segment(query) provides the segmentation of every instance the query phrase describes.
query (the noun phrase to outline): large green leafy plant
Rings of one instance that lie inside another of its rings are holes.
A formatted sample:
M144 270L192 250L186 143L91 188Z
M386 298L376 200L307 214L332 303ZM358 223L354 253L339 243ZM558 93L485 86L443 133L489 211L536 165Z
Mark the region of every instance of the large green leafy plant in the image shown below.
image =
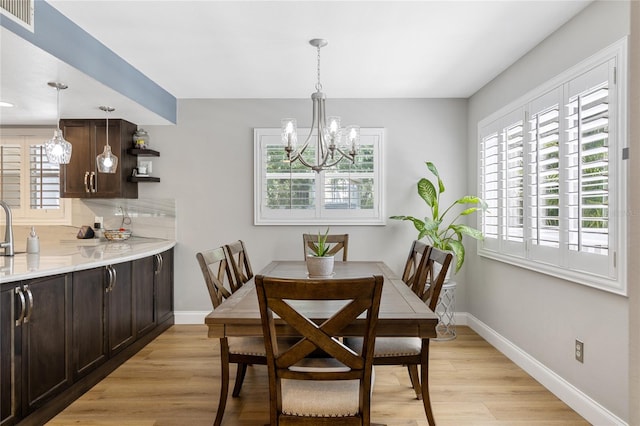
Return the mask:
M428 238L432 246L442 250L453 252L456 258L455 272L459 271L465 260L465 249L463 243L463 236L465 235L481 241L484 237L481 231L470 226L457 223L458 220L479 210L486 210L487 205L482 199L476 196L466 195L455 201L442 212L440 208L440 196L446 190L436 167L432 162L426 162L427 167L437 179L437 185L427 178L421 178L417 184L417 191L419 195L426 203L428 207L429 215L422 220L412 216L391 216L390 219L411 221L419 233L417 239ZM452 209L457 205L470 206L460 211L454 217ZM451 212L452 220L445 217Z

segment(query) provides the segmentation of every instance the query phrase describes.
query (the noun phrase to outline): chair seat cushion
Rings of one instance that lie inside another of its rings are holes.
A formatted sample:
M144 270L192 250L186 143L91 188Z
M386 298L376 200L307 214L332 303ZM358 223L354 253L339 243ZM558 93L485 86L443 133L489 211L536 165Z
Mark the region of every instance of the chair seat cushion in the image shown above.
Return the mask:
M421 352L421 339L416 337L408 337L404 338L400 337L391 337L383 338L377 337L375 341L374 357L387 357L404 356L419 355ZM357 337L345 338L345 344L358 353L361 351L363 339Z
M229 353L234 354L245 355L262 356L266 357L266 350L264 340L262 337L228 337ZM297 342L297 339L291 339L283 338L278 340L278 345L280 349L291 347L292 344Z
M282 412L287 415L321 417L343 417L356 415L359 411L359 380L331 381L315 381L283 379L281 384L282 394Z

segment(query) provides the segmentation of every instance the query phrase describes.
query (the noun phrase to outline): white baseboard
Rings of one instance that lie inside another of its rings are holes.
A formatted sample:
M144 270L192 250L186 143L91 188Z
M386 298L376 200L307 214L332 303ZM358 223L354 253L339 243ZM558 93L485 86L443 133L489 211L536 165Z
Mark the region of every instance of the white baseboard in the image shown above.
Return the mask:
M592 424L598 426L627 426L627 423L609 411L604 407L570 383L534 358L484 323L469 313L456 313L455 317L457 324L468 326L535 379L566 404Z
M468 326L535 379L556 396L592 424L598 426L629 426L625 422L560 376L534 358L471 314L464 312L456 312L454 317L457 325ZM203 324L206 316L211 311L178 311L174 312L176 324Z

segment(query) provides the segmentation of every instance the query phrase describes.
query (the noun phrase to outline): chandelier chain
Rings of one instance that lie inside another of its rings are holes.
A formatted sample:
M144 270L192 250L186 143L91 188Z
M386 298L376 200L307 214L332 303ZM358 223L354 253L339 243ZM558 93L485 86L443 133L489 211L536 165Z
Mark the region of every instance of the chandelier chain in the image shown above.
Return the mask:
M321 91L322 89L322 85L320 81L320 51L321 47L319 45L317 48L317 80L316 89L317 91Z

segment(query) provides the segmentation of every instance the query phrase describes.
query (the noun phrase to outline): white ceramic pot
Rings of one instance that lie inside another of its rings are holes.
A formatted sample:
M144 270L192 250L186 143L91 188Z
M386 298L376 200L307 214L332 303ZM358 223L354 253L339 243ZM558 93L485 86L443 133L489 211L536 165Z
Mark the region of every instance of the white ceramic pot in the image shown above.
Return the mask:
M309 255L306 260L307 270L308 268L309 277L314 278L318 278L329 277L332 275L334 268L334 256L316 257L318 256Z

